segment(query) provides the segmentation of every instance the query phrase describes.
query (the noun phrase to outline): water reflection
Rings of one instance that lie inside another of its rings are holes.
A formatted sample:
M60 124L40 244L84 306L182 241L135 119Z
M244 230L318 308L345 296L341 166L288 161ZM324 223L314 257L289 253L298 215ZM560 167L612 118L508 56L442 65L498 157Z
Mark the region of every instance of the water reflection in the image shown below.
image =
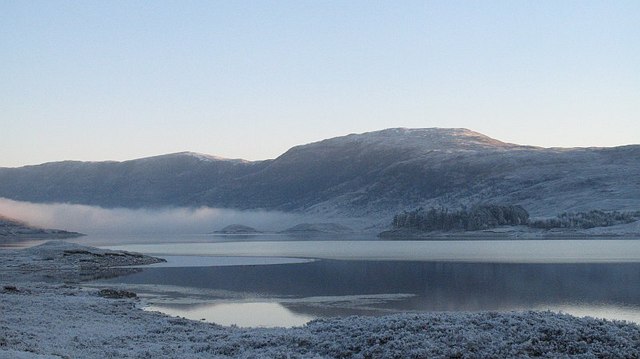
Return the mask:
M620 305L592 305L575 303L573 304L548 306L544 306L534 309L543 310L551 310L565 313L580 317L584 317L586 316L603 319L616 320L623 320L640 324L640 308Z
M278 303L272 302L255 302L253 303L225 303L203 304L174 304L152 305L145 308L145 310L155 311L159 311L169 315L182 317L194 320L203 320L226 326L233 325L241 327L284 327L301 326L313 319L313 316L295 313Z
M205 289L213 289L238 293L245 298L268 298L268 302L276 302L290 312L307 317L339 316L357 314L377 315L401 311L465 311L550 309L585 315L637 321L640 316L640 263L580 263L558 264L526 263L494 263L320 260L315 262L256 266L201 267L183 268L153 268L109 281L136 284L169 285ZM238 307L229 316L243 315Z

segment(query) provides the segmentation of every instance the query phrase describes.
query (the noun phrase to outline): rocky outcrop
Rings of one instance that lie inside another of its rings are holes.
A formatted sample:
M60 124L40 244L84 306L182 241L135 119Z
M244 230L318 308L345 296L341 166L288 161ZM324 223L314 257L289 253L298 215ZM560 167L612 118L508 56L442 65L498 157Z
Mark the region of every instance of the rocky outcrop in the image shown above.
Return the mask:
M102 278L107 278L139 271L139 269L128 267L164 262L166 261L163 259L126 251L115 251L80 245L62 241L50 241L43 244L14 252L11 257L4 258L5 268L2 275L8 280L13 276L20 276L24 278L30 278L34 281L49 281L52 277L67 282L77 282ZM6 251L1 253L6 256Z

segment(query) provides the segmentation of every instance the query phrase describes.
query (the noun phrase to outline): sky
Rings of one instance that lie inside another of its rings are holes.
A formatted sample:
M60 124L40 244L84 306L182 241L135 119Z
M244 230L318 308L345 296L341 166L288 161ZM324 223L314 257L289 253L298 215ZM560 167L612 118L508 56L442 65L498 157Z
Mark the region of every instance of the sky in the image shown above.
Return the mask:
M0 166L12 167L58 160L124 160L185 150L251 160L274 158L293 146L351 133L359 133L393 127L465 127L507 142L548 147L609 146L640 143L640 1L555 1L454 1L286 1L47 1L0 0Z

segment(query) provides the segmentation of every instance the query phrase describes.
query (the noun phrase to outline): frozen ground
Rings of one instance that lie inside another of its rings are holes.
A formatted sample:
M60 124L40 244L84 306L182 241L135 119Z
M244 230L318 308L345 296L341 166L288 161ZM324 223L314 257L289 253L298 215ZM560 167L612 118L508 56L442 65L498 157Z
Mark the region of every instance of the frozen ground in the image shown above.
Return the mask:
M633 324L575 317L547 312L445 314L403 314L381 317L353 317L316 320L303 327L287 329L247 329L228 327L171 317L138 309L136 298L111 299L100 296L98 290L81 288L77 281L102 275L114 275L106 269L114 263L128 265L154 261L151 257L95 249L59 242L34 249L0 251L0 267L2 271L0 282L0 358L224 358L229 357L252 358L333 358L410 358L439 357L470 358L499 357L568 357L640 358L640 327Z

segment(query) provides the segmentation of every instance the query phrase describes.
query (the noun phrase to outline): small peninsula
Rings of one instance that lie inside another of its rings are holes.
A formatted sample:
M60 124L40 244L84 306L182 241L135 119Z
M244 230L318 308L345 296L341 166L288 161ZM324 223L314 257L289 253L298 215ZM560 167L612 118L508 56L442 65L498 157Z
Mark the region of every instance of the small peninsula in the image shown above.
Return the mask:
M24 222L6 217L0 215L0 243L5 242L9 242L23 240L46 239L63 239L74 238L84 236L82 233L68 231L57 229L46 229L32 226Z

